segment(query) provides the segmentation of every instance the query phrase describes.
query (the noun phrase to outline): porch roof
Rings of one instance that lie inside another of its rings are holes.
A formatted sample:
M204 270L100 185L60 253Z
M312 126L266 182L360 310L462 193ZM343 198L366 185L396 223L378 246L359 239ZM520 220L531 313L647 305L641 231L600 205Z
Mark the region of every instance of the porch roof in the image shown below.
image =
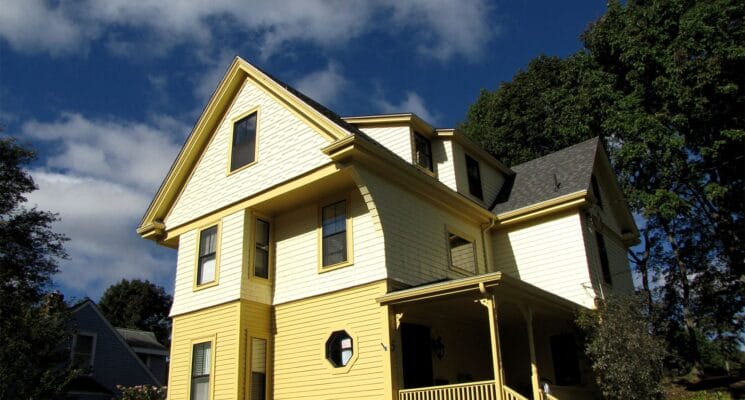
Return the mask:
M375 299L382 305L393 305L417 302L457 295L470 294L486 296L493 295L498 299L505 298L512 302L518 302L536 306L540 309L552 309L557 311L572 312L579 310L582 306L523 281L500 272L495 272L486 274L435 283L391 292Z

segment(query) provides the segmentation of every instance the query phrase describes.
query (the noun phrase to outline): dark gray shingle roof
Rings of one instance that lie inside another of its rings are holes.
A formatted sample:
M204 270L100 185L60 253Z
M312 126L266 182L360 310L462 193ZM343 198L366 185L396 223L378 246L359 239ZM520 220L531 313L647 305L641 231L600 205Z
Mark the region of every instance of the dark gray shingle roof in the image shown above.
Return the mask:
M166 351L165 346L158 342L153 332L122 328L115 328L118 332L132 348L140 348L158 350Z
M492 208L492 212L498 214L515 210L582 190L589 190L590 182L600 138L596 137L591 139L530 161L511 167L515 174L511 188L506 184L505 189L510 191L501 195L500 201Z

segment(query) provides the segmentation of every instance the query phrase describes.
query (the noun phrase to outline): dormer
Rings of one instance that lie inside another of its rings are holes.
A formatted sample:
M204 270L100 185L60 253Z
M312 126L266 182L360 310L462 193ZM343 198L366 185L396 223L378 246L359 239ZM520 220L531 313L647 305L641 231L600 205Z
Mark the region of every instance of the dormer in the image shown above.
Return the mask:
M455 129L436 129L414 114L398 114L346 117L345 121L357 127L385 148L411 164L420 171L433 177L455 191L486 208L493 205L503 185L509 176L514 174L511 170Z

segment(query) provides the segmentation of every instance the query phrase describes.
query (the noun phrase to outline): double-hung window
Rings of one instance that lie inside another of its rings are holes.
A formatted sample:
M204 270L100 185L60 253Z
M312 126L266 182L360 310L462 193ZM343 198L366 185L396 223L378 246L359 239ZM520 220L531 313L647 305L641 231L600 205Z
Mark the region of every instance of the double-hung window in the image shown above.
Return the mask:
M267 343L266 339L256 338L252 338L251 351L251 377L250 400L264 400L266 397L266 359Z
M475 159L466 154L465 156L466 162L466 166L468 182L470 194L479 199L483 200L483 195L481 179L480 172L479 162Z
M231 172L244 166L254 162L256 157L257 117L257 112L255 112L239 120L234 123L230 163L230 170Z
M217 251L217 237L218 227L216 225L200 231L199 248L196 285L201 285L215 281L216 277Z
M347 208L346 201L341 201L322 207L322 242L321 247L322 267L332 266L338 264L348 261L347 242Z
M84 369L92 368L95 345L95 336L93 335L80 333L75 335L73 341L72 362L74 367Z
M433 173L432 151L430 140L425 137L421 134L417 132L414 133L415 153L415 163L419 166Z
M448 238L450 262L451 267L463 271L474 274L476 273L476 263L474 243L471 241L451 232L448 232Z
M270 246L270 223L258 218L255 221L255 233L254 256L254 267L253 272L254 276L264 278L269 278Z
M208 400L210 391L211 342L193 344L192 363L191 386L191 393L190 400Z

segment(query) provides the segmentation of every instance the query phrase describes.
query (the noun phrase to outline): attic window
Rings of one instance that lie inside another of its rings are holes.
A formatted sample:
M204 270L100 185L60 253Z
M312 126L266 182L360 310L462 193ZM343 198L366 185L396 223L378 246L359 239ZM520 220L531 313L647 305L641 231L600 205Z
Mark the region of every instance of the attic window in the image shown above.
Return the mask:
M433 173L432 151L430 139L429 140L421 134L417 132L414 133L415 160L415 164Z
M254 112L240 119L234 123L232 143L231 150L230 167L231 172L248 165L254 162L256 158L256 140L257 112Z
M483 200L483 194L481 181L480 172L479 162L473 158L466 154L465 156L468 182L470 194L476 197L481 200Z

